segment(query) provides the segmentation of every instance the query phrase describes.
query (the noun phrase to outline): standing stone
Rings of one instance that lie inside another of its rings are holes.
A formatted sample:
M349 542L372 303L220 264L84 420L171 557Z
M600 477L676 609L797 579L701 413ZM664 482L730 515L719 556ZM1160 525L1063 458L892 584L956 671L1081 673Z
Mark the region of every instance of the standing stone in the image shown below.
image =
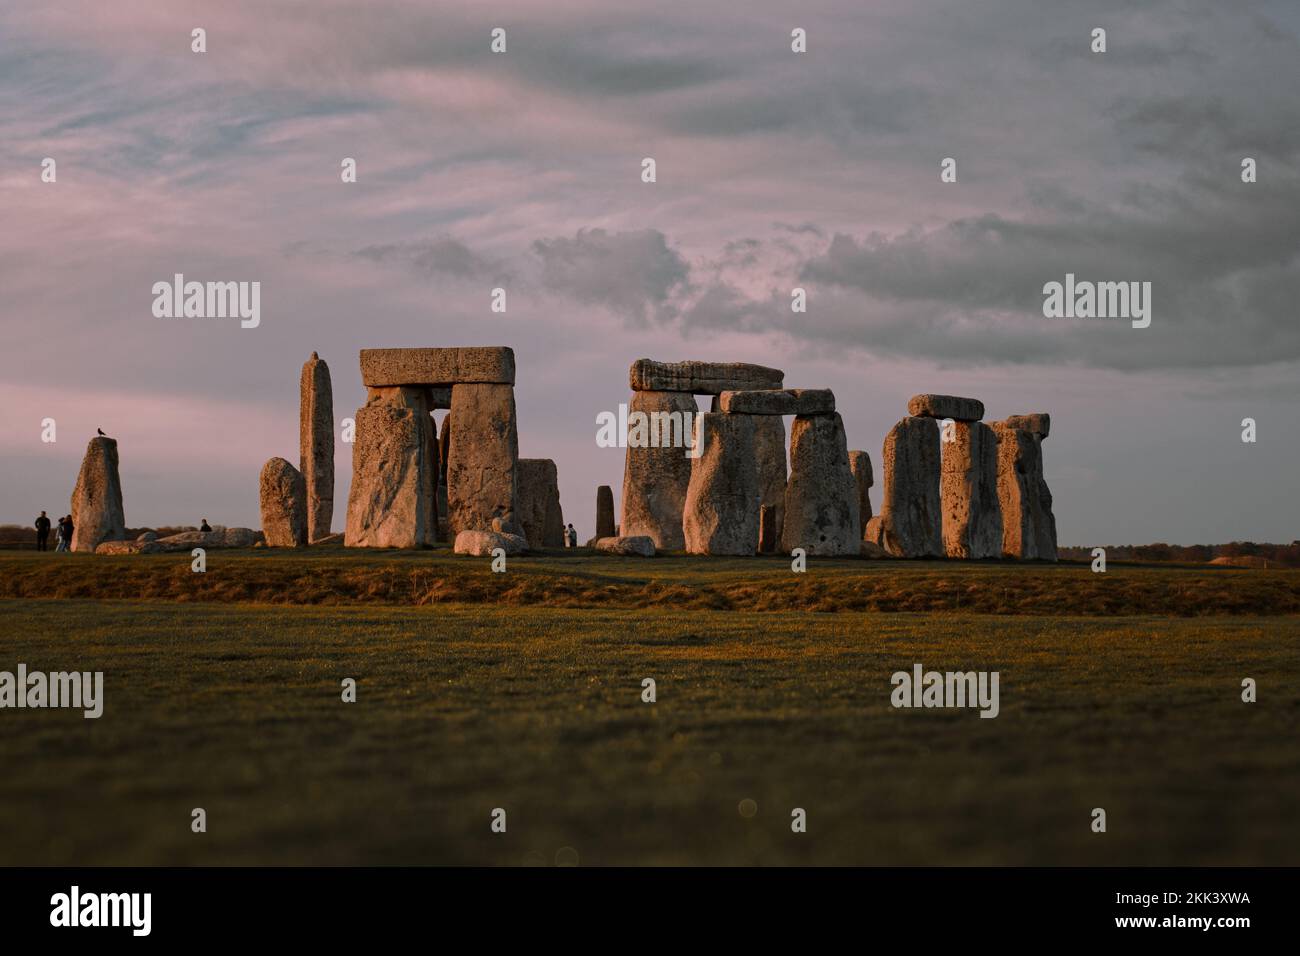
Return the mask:
M489 530L495 518L505 533L523 534L517 510L518 454L517 418L513 386L502 384L456 384L453 388L447 477L449 534L454 538L463 530Z
M774 537L772 546L769 551L774 550L780 540L785 511L785 496L787 480L786 438L784 420L778 416L754 416L754 444L761 505L771 508Z
M622 515L619 531L622 536L649 536L658 550L680 550L686 546L682 528L683 513L692 471L692 461L683 447L647 447L640 442L634 429L629 429L622 497ZM698 410L694 394L669 391L635 391L629 409L629 419L633 413L642 412L648 416L678 414L683 420L683 430L689 433Z
M307 511L308 493L304 474L283 458L273 457L266 462L260 473L259 495L262 529L267 547L302 547L308 543L308 518Z
M754 447L754 422L751 416L707 413L701 416L699 437L703 444L701 454L693 460L682 522L686 552L693 554L749 556L755 554L759 539L760 497Z
M552 459L518 459L518 474L517 499L519 519L523 528L524 536L532 547L564 548L564 524L560 502L557 467Z
M859 506L857 485L849 462L846 438L841 417L837 414L796 417L791 432L790 459L790 476L786 491L782 549L788 552L802 547L810 555L858 555L860 550Z
M1036 530L1040 560L1057 561L1057 532L1053 509L1053 497L1046 482L1041 462L1041 450L1042 436L1035 435L1035 442L1039 447L1040 469L1037 478L1038 501L1041 518Z
M765 554L774 552L779 541L779 535L777 527L775 506L764 504L760 506L759 535L759 552Z
M1055 523L1051 511L1051 497L1042 474L1041 439L1030 431L1008 427L1002 423L995 423L991 426L998 439L998 495L1002 512L1002 551L1005 557L1056 561Z
M1002 555L1003 524L998 491L998 441L993 429L981 422L954 422L952 441L942 442L941 488L943 541L946 555L951 558L996 558Z
M449 457L451 425L452 418L450 409L443 419L439 436L440 485L447 485L447 472ZM440 512L445 515L446 511Z
M435 495L438 455L434 421L429 412L424 388L387 387L369 389L368 403L356 412L353 451L353 474L346 521L345 544L349 547L413 548L432 544L436 538Z
M892 555L898 557L938 557L944 555L940 498L940 441L938 421L934 418L909 416L902 419L893 427L885 440L882 455L885 472L879 542Z
M94 552L100 542L125 540L125 526L119 470L117 443L115 439L98 436L89 441L72 496L70 512L75 523L71 547L73 551Z
M614 505L611 486L602 486L597 488L596 527L596 539L615 537L616 531Z
M334 435L331 380L328 366L315 351L303 366L300 381L300 470L307 487L307 538L310 543L331 534L334 488Z
M872 518L872 508L870 500L869 490L873 485L873 474L872 465L868 452L859 450L851 450L849 454L850 466L854 476L857 488L859 507L859 538L863 536L867 522Z

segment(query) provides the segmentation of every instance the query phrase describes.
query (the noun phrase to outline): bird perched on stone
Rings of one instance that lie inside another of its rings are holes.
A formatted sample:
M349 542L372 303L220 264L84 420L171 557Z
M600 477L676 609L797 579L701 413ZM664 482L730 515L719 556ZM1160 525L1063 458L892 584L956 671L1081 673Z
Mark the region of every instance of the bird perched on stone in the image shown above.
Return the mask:
M103 432L101 428L97 428L97 432L99 436L104 437L106 437L104 432Z

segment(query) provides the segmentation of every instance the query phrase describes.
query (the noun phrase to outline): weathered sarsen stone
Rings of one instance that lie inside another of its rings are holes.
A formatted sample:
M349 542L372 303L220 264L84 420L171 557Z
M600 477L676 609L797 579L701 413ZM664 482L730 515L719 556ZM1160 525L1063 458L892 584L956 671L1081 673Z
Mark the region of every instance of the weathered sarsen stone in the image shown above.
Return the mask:
M998 494L1002 515L1002 552L1004 556L1027 560L1036 559L1053 561L1057 560L1054 517L1051 512L1051 496L1042 474L1041 439L1030 431L1009 427L1003 423L995 422L991 426L998 439Z
M629 536L623 537L611 536L596 539L594 546L600 552L625 556L654 557L656 552L653 541L647 536Z
M633 435L629 435L622 493L622 514L620 529L624 536L650 536L658 550L681 550L685 543L682 528L683 511L690 481L692 460L684 447L646 447L634 444ZM636 391L633 395L628 414L643 412L649 417L659 413L689 416L686 427L688 431L698 410L693 394L667 391Z
M872 508L870 500L869 490L873 485L873 473L871 460L867 451L857 450L851 450L848 454L851 468L858 492L860 537L864 534L866 525L872 516Z
M406 348L361 350L360 361L363 384L370 387L409 386L442 386L464 384L494 384L513 385L515 380L515 362L513 350L507 347L466 347L462 348Z
M718 404L721 411L726 413L774 416L829 414L835 412L835 400L833 392L828 389L766 389L762 390L728 391L721 393Z
M1050 415L1046 413L1034 413L1032 414L1010 416L1003 420L1002 424L1010 428L1029 431L1041 438L1047 438L1050 431Z
M596 527L596 539L614 537L616 533L616 528L613 496L611 487L602 485L597 488Z
M915 417L930 417L940 419L953 419L957 421L978 421L984 417L984 406L982 401L976 399L945 395L922 394L911 397L908 407L909 415Z
M791 432L789 481L786 490L782 550L788 552L801 547L811 556L858 555L860 547L859 507L857 485L850 466L845 433L840 414L795 417Z
M435 487L439 465L435 426L428 407L425 388L369 388L368 403L356 412L353 451L353 475L348 504L345 539L347 547L414 548L432 544L436 538Z
M164 550L153 541L145 541L107 540L99 544L95 549L95 554L104 555L124 555L160 553Z
M518 453L517 419L513 386L503 384L457 384L453 388L447 476L449 533L454 537L464 530L483 530L491 527L494 519L500 520L504 532L523 534L517 511Z
M259 496L262 529L267 547L302 547L308 543L307 494L305 479L300 471L283 458L273 457L265 463L260 473Z
M457 534L453 543L453 553L476 556L490 556L494 550L501 548L507 556L525 553L528 549L528 542L521 535L489 530L464 530Z
M307 541L313 541L330 535L333 512L334 482L334 433L331 378L328 366L315 351L303 366L300 381L300 470L306 485Z
M697 438L702 444L702 453L693 460L682 522L686 552L694 554L727 555L754 555L758 546L760 498L754 448L754 420L751 416L706 413L701 416Z
M125 540L125 526L119 470L118 448L116 439L100 436L90 439L79 473L71 500L70 513L75 523L71 545L73 551L94 552L100 542Z
M519 517L527 541L534 547L564 548L564 524L558 486L558 474L555 462L549 459L519 459L516 497Z
M182 532L165 537L157 538L150 543L158 550L171 552L188 551L196 547L201 547L208 550L220 548L250 548L265 543L265 533L251 529L237 527L208 532L194 531Z
M783 385L784 373L780 370L757 365L741 363L686 362L670 363L657 362L649 359L638 359L631 365L629 378L632 391L670 391L716 395L729 390L778 389Z
M885 476L883 489L880 531L877 542L895 557L938 557L943 555L942 516L940 501L940 442L938 421L930 417L905 417L895 425L885 439L882 455Z
M764 504L760 505L759 535L759 552L764 554L774 552L779 542L779 536L776 523L776 511L773 505Z
M773 543L769 551L775 550L780 541L785 511L785 497L787 477L786 433L783 419L778 416L754 416L754 451L759 483L760 504L772 510ZM762 538L762 527L760 514L760 545Z
M1003 524L998 491L998 442L995 432L983 422L954 422L951 441L941 441L942 455L941 495L943 540L946 555L951 558L977 559L1002 557Z

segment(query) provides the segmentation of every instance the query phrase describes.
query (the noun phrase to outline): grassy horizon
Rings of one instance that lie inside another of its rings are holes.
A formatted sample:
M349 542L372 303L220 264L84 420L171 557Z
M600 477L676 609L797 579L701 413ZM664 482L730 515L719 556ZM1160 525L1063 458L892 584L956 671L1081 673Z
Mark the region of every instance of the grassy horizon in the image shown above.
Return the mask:
M489 559L452 555L445 545L430 550L408 551L335 548L210 550L205 574L192 573L190 552L144 555L0 553L0 599L82 598L289 605L438 606L457 603L521 607L632 608L676 607L680 610L791 611L969 612L1020 616L1162 614L1178 617L1300 614L1300 569L1261 570L1185 565L1110 563L1106 573L1092 573L1089 563L1048 563L834 559L809 558L807 573L793 574L788 557L723 558L667 554L652 559L614 558L589 551L550 551L509 559L507 573L492 573Z
M84 599L0 601L5 668L105 670L105 713L97 722L68 711L8 711L0 756L8 770L0 803L0 864L545 864L575 857L583 864L1300 865L1294 807L1300 795L1297 719L1300 714L1300 617L1122 617L682 609L676 606L577 608L445 603L437 606L298 606ZM889 675L916 662L937 670L993 669L1001 672L1001 715L990 721L967 711L904 711L889 706ZM1241 703L1239 682L1247 675L1259 681L1259 703ZM494 806L510 814L507 835L488 832ZM190 833L190 809L208 810L209 833ZM1090 833L1090 810L1107 808L1109 832ZM341 703L340 680L358 679L359 702ZM808 811L808 833L790 833L791 808ZM642 678L657 679L658 703L641 703ZM754 817L739 814L741 800L756 801Z

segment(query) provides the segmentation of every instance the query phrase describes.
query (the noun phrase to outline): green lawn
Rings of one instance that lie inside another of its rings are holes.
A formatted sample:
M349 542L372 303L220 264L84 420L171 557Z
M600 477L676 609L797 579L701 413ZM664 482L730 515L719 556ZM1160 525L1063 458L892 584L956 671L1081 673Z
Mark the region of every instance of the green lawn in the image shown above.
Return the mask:
M669 601L654 607L524 607L508 604L301 606L78 599L0 601L0 669L103 669L106 713L98 722L68 711L0 710L0 864L521 864L577 858L583 865L643 863L1004 864L1300 864L1300 727L1300 618L1293 616L1125 617L682 609ZM889 706L890 675L917 662L938 670L999 670L1002 715L981 720L974 711L898 711ZM610 561L622 574L666 573L664 564ZM190 833L191 807L208 811L209 833ZM1259 703L1240 702L1242 677L1259 682ZM340 702L343 677L359 680L359 702ZM489 832L493 807L508 810L508 833ZM808 813L807 834L789 832L793 806ZM1090 833L1090 810L1108 812L1108 833ZM643 677L657 679L658 703L640 702ZM109 589L126 560L99 562ZM737 808L755 800L758 812L747 819ZM921 565L918 574L959 573Z

